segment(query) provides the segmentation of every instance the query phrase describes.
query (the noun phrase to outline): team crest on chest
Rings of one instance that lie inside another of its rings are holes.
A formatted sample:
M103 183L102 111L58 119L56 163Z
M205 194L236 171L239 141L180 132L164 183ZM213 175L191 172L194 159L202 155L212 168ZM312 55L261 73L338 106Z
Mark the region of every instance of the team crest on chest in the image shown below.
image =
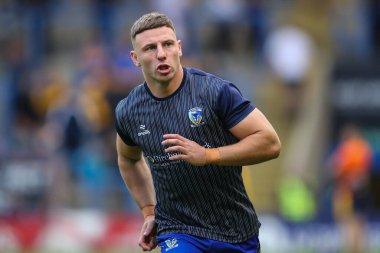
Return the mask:
M193 107L195 108L191 108L188 113L188 116L192 124L191 123L191 127L197 127L202 125L206 122L204 122L204 118L203 109L199 107Z

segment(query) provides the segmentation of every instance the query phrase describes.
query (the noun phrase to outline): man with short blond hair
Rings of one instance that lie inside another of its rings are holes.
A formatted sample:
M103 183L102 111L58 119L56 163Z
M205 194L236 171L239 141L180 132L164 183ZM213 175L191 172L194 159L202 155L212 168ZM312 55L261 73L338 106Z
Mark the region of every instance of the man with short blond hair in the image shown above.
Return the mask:
M260 249L259 238L260 223L246 192L242 178L242 166L254 164L276 158L279 154L281 146L278 136L266 117L246 99L242 95L235 85L214 75L192 68L183 67L179 61L182 54L182 41L177 39L174 27L169 18L160 13L150 13L143 16L135 22L131 30L133 49L130 54L135 65L141 67L145 82L137 87L124 99L120 101L116 109L117 149L120 172L130 192L141 209L144 216L144 222L139 240L140 247L144 250L151 250L160 244L163 252L179 253L228 252L258 253Z

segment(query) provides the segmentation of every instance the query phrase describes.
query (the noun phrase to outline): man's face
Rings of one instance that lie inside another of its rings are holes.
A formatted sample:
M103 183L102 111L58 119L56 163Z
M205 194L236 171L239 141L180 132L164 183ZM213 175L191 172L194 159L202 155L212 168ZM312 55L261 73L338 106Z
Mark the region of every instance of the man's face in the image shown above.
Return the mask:
M148 83L164 83L169 84L176 76L180 67L180 56L182 55L181 46L182 46L181 41L176 39L176 36L173 30L167 27L161 27L142 32L136 35L134 43L134 49L131 53L131 58L137 66L141 66L145 78Z

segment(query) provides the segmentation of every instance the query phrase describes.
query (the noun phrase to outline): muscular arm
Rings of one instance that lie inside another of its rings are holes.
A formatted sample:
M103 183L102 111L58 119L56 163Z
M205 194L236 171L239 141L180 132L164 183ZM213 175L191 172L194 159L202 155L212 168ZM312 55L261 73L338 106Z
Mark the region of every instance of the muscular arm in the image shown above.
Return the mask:
M154 191L152 179L150 171L144 159L143 160L142 152L140 148L136 146L129 146L125 144L122 140L119 135L117 135L116 144L117 145L118 163L121 175L129 190L139 207L142 208L146 206L155 204L154 197Z
M276 158L279 156L281 148L281 144L278 136L271 124L261 112L256 108L244 119L235 126L230 129L231 133L241 141L234 144L218 148L220 153L220 160L215 163L222 165L248 165L255 164Z
M173 145L165 149L166 152L181 152L182 154L175 155L170 157L171 160L176 160L181 159L195 165L203 165L209 163L221 165L249 165L263 162L278 157L281 149L281 144L277 134L271 124L261 112L256 108L246 117L240 122L229 130L233 135L240 140L236 143L231 145L220 147L211 151L218 151L220 155L217 159L211 160L206 159L206 149L194 142L176 134L168 134L164 135L163 145Z

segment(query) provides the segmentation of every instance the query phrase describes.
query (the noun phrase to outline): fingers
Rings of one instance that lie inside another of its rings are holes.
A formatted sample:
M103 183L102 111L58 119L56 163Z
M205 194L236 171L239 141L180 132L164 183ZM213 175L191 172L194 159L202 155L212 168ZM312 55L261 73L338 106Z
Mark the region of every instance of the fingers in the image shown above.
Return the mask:
M186 149L182 146L173 146L169 147L164 150L166 153L171 152L178 152L185 153L186 151Z
M183 154L179 154L175 155L172 155L168 158L171 160L182 160L187 161L189 157Z
M177 139L183 141L187 139L178 134L164 134L163 137L165 139Z
M183 159L185 154L189 153L188 152L189 140L177 134L166 134L162 137L166 140L162 141L162 145L169 146L164 151L167 153L178 153L169 157L170 160L176 160Z
M161 144L168 147L164 150L166 153L170 153L169 160L182 160L190 163L197 166L205 164L205 148L197 143L182 136L178 134L167 134L163 135L164 139Z
M186 153L186 141L188 141L187 139L177 134L165 134L164 136L163 134L164 141L162 141L162 145L169 146L169 147L164 150L167 153L171 152L175 152ZM171 157L172 160L175 159L179 158L175 155L176 156Z
M143 251L150 251L156 247L157 246L156 235L156 229L154 219L153 220L149 220L144 223L142 230L140 234L139 242L139 246L141 247Z
M146 246L146 247L148 251L153 250L155 247L156 249L157 244L156 237L152 237L152 239L151 237L149 241Z
M143 235L141 236L139 241L139 245L143 250L144 251L149 251L153 249L157 246L156 236L154 235L148 234L150 235Z
M165 134L164 136L163 134L164 141L162 141L162 145L172 145L183 146L186 140L185 138L177 134Z

